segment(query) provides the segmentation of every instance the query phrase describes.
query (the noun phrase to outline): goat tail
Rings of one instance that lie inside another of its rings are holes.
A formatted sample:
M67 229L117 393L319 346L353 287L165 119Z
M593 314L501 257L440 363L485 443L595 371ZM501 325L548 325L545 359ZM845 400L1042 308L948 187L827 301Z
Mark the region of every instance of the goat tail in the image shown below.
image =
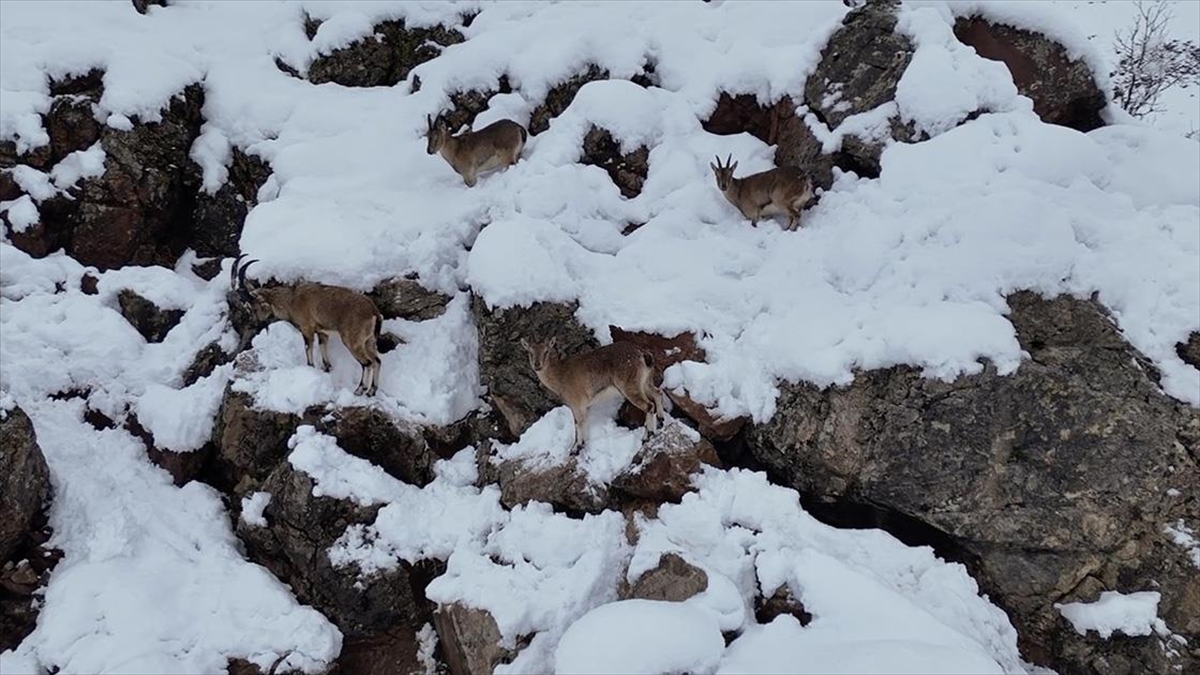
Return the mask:
M654 359L653 355L650 351L643 349L641 352L641 356L643 361L647 367L653 370L654 366Z

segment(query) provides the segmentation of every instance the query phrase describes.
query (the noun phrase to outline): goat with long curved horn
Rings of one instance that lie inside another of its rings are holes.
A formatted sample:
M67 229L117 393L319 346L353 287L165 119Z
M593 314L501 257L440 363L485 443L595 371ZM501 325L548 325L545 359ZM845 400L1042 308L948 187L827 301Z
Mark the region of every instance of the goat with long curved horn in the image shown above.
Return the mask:
M322 367L327 373L332 367L327 348L331 333L337 333L349 351L363 368L356 394L373 395L377 390L381 365L377 342L381 333L383 317L373 302L366 295L350 289L311 282L288 286L247 288L245 276L247 268L258 260L251 260L238 266L243 256L239 256L234 264L234 287L239 297L247 301L258 321L263 322L271 318L288 321L299 330L304 340L308 366L315 366L314 342L320 347Z

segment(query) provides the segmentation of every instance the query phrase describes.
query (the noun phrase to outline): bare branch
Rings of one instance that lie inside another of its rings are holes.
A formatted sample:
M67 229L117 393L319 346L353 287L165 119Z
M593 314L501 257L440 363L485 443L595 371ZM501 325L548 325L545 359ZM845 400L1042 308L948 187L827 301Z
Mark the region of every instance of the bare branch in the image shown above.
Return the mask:
M1171 4L1163 0L1137 0L1137 14L1131 27L1116 33L1114 43L1118 65L1112 75L1115 102L1134 117L1141 118L1162 111L1160 100L1164 92L1174 87L1200 85L1200 46L1189 40L1170 39L1170 26L1175 17Z

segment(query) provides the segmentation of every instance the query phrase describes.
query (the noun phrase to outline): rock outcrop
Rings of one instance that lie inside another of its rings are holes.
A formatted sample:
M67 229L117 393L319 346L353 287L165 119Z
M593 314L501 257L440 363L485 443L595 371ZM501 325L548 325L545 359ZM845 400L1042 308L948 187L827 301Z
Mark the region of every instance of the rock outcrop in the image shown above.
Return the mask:
M627 467L613 478L610 484L598 483L590 479L575 456L558 465L542 467L519 460L506 460L494 465L487 449L479 455L484 465L480 474L498 483L501 490L501 502L508 508L534 501L546 502L569 512L594 513L632 503L648 503L677 502L692 489L692 475L702 469L704 465L720 466L720 461L713 446L694 432L676 421L650 435Z
M1086 133L1105 124L1101 114L1108 103L1108 97L1099 87L1091 70L1083 60L1072 60L1064 46L1039 33L989 21L979 16L957 19L953 31L961 42L974 48L980 56L1006 64L1019 93L1033 100L1035 113L1045 122L1069 127Z
M52 104L43 119L50 143L20 155L12 141L0 141L0 200L16 199L25 193L12 177L11 169L22 164L46 172L69 154L99 143L105 154L103 174L83 179L70 190L39 200L39 221L19 233L6 223L6 232L14 246L37 258L62 249L81 263L105 270L132 264L172 266L184 249L193 248L203 256L229 256L237 254L237 243L247 214L271 170L262 160L234 147L227 181L211 196L201 189L201 169L189 156L203 122L204 91L200 83L187 86L172 99L155 123L132 118L128 129L97 123L94 110L103 93L103 72L96 70L51 84Z
M451 299L444 294L426 289L416 279L402 278L393 278L379 283L367 294L376 305L385 319L399 318L412 321L433 319L443 314Z
M218 414L214 436L218 451L214 459L217 479L224 486L238 494L262 483L285 457L288 451L287 442L300 424L308 420L296 415L256 409L250 395L233 391L230 387L226 392ZM319 411L314 411L312 418L319 417Z
M839 149L828 154L806 123L794 113L800 103L821 123L833 132L851 116L864 113L894 100L897 85L912 59L914 47L909 38L896 30L899 0L871 0L847 13L840 28L830 37L799 101L787 96L773 102L760 102L752 96L722 94L713 113L703 124L709 133L728 134L747 132L776 147L775 165L804 167L818 187L827 188L832 184L833 166L866 177L879 176L881 155L889 138L865 138L855 134L844 135ZM1064 46L1039 32L1014 28L975 17L958 19L954 34L984 57L1006 63L1020 93L1033 99L1035 112L1047 122L1087 131L1104 125L1100 115L1108 100L1085 63L1071 60ZM922 136L896 116L890 122L890 140L913 143Z
M178 325L185 312L179 309L162 309L149 300L130 289L122 289L118 295L118 302L119 310L123 317L144 337L147 342L156 343L162 342L171 329Z
M607 173L625 198L633 198L640 194L648 172L649 150L644 145L626 153L622 153L620 143L605 129L592 127L583 138L583 154L580 163L599 167Z
M673 602L682 602L705 591L708 586L708 576L705 571L689 563L675 553L663 554L654 568L643 573L633 583L623 583L618 593L621 599L638 599Z
M350 525L372 523L380 507L361 507L349 501L314 496L312 478L283 461L276 466L258 489L272 496L263 513L267 525L258 527L239 520L238 532L250 559L263 565L292 588L300 601L312 605L328 617L350 639L378 636L401 626L416 628L429 620L422 593L408 564L360 578L357 566L335 567L327 554L328 550Z
M0 413L0 476L0 561L7 561L30 530L31 525L42 510L50 494L49 470L37 440L32 422L26 413L17 406Z
M348 453L372 462L394 477L409 484L420 486L427 485L433 478L433 464L437 458L431 450L420 428L393 419L378 409L366 407L341 408L322 417L316 425L317 431L336 437L339 446Z
M432 617L441 643L446 664L451 675L472 675L478 673L491 673L496 665L509 661L516 656L516 652L501 646L501 635L495 620L488 612L456 603L437 607Z
M196 196L193 218L193 233L190 239L190 245L201 257L236 257L240 251L238 245L248 212L257 205L259 192L271 174L270 166L261 158L235 147L232 152L226 180L212 195L201 189Z
M500 440L513 441L542 415L561 404L539 382L529 363L528 356L520 343L520 339L541 340L556 335L558 348L565 355L599 345L592 334L574 319L577 305L539 302L527 307L489 309L479 297L472 297L472 310L479 337L480 376L488 391L490 401L506 422L507 437Z
M648 438L633 459L629 467L613 480L613 489L637 500L678 503L684 494L692 490L692 475L698 472L706 465L720 467L721 463L713 446L694 431L678 423L671 423Z
M437 56L444 47L462 42L464 38L458 30L444 26L422 27L408 27L402 19L380 22L373 29L372 34L354 42L350 45L318 56L309 67L306 79L315 84L331 82L350 87L392 86L404 81L414 67Z
M993 368L949 383L924 379L915 368L903 367L860 373L847 388L822 391L803 385L786 385L775 418L749 432L751 452L780 480L814 499L886 509L942 532L955 549L944 552L967 563L985 593L1008 612L1020 636L1023 655L1062 672L1186 672L1200 665L1195 652L1172 645L1166 635L1112 640L1078 635L1054 607L1055 602L1094 601L1101 591L1162 591L1159 615L1170 629L1196 645L1200 637L1200 580L1183 549L1171 543L1162 528L1181 519L1200 523L1200 504L1194 499L1200 486L1200 411L1184 408L1159 391L1152 369L1126 344L1103 310L1094 302L1064 297L1046 300L1024 291L1009 298L1018 338L1031 358L1014 374L1000 377Z

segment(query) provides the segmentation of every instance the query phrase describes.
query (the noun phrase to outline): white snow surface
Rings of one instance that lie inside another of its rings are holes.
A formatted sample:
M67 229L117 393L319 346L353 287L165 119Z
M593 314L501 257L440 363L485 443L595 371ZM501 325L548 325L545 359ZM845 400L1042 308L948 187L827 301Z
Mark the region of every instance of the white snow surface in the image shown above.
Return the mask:
M606 604L591 611L576 621L561 639L555 653L555 672L559 674L589 674L696 673L713 672L724 649L724 641L719 624L712 615L685 603L643 600L635 599Z
M1131 636L1147 636L1153 633L1168 633L1164 622L1157 615L1161 593L1154 591L1143 591L1128 593L1104 591L1096 601L1090 603L1074 602L1054 605L1080 635L1086 635L1088 631L1095 631L1104 639L1109 639L1115 632Z
M119 422L135 413L160 446L183 453L203 446L226 382L273 411L371 404L404 423L449 424L479 406L482 394L468 290L493 307L577 299L577 318L608 342L608 327L697 334L710 362L675 365L665 381L728 415L772 416L780 380L844 385L855 371L909 362L942 379L981 370L984 358L1011 373L1024 358L1006 316L1005 294L1020 289L1100 297L1129 341L1157 365L1168 394L1200 406L1200 373L1177 358L1173 345L1200 327L1200 147L1179 138L1198 114L1193 99L1174 97L1161 129L1125 122L1084 134L1039 122L1002 69L949 39L954 15L975 12L1051 33L1104 74L1104 41L1129 15L1127 3L912 2L901 10L901 25L918 49L893 102L819 133L831 150L849 130L871 130L896 113L934 136L929 142L889 147L878 181L842 174L794 234L769 221L752 230L716 190L707 165L714 154L733 153L745 174L770 168L773 150L749 135L713 136L700 127L722 91L753 94L765 103L798 91L846 9L836 2L759 3L484 3L180 0L138 16L126 0L0 1L0 134L23 152L45 144L50 79L105 69L96 118L115 130L153 120L184 85L203 83L205 124L192 152L210 192L223 182L234 145L268 160L274 170L246 224L240 248L261 260L254 274L370 288L382 279L409 274L454 298L444 315L426 322L385 321L406 342L384 356L379 397L354 397L360 369L337 339L329 375L306 366L298 331L275 323L232 365L186 388L182 373L204 345L235 346L225 302L226 273L207 283L190 272L191 254L174 268L131 268L101 273L58 253L36 260L0 239L0 410L20 405L32 418L52 473L54 544L66 553L50 580L38 628L18 648L0 654L1 672L220 672L230 657L312 673L325 669L340 651L341 632L260 567L244 560L217 495L197 482L176 488L127 431L95 429L83 421L84 404ZM592 623L620 632L662 610L667 622L701 622L741 634L727 649L708 638L688 646L667 640L617 667L695 668L694 673L829 670L1023 672L1012 627L962 569L876 531L841 531L818 524L799 507L796 495L751 472L707 470L690 496L639 522L637 546L626 541L626 518L614 511L575 520L536 503L507 512L495 486L479 487L473 447L438 465L429 486L405 485L307 427L297 432L289 459L328 495L383 505L373 523L350 528L327 555L368 575L428 557L446 561L448 571L427 590L432 600L488 610L509 646L533 638L504 672L572 671L587 650L574 639ZM425 115L442 110L453 91L492 87L506 74L515 92L493 97L476 128L506 116L524 123L551 86L591 63L627 78L653 61L659 86L646 89L618 80L586 84L568 110L528 144L520 164L467 190L442 159L424 153ZM415 69L422 89L315 86L280 72L276 57L305 72L313 58L368 34L379 19L403 18L411 25L453 24L477 9L465 41ZM709 573L709 590L670 610L614 603L621 574L636 579L672 550ZM102 171L106 157L98 144L44 171L20 166L11 173L28 196L0 206L15 232L37 224L39 203ZM592 124L608 128L625 149L647 145L651 167L641 196L625 200L600 169L579 165L581 139ZM582 460L591 478L604 481L626 466L643 433L617 429L603 405L592 416ZM558 408L501 454L534 462L561 462L571 429L569 412ZM149 344L116 311L122 288L186 314L161 343ZM1137 593L1077 611L1091 630L1156 630L1148 597ZM757 626L748 602L786 584L815 617L808 627L786 617ZM243 507L245 522L262 526L269 496L258 492ZM312 42L303 35L304 14L324 20ZM85 272L100 279L95 297L79 290ZM58 392L79 392L83 399L48 400ZM978 108L988 113L954 127Z

